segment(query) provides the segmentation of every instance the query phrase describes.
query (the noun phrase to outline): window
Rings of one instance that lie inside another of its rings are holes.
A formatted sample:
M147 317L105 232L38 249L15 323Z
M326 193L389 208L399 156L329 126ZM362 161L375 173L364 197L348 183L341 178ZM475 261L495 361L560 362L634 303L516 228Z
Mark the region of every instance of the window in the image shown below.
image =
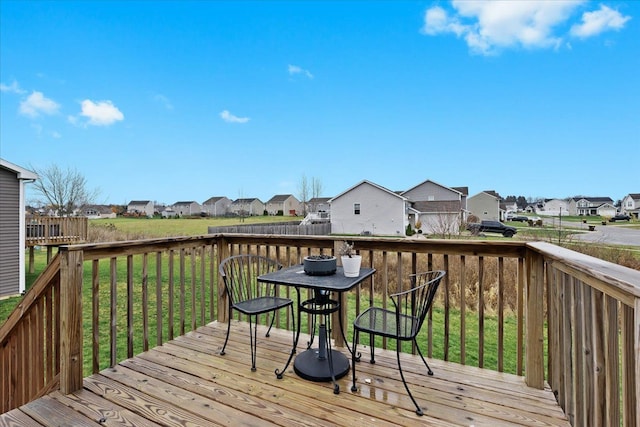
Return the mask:
M359 215L360 213L360 205L359 203L355 203L354 206L354 213L355 215Z

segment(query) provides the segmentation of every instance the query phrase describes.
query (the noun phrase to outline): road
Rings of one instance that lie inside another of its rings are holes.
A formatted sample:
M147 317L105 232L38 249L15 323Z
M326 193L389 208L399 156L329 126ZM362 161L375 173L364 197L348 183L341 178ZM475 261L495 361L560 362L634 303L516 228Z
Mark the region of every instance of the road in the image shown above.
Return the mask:
M600 225L596 225L594 231L574 234L572 238L576 240L599 243L632 246L636 246L640 247L640 230L629 227L625 225L620 225L616 226L608 224L604 226ZM576 223L568 223L568 227L574 227ZM581 228L587 230L587 226L583 224L580 224Z

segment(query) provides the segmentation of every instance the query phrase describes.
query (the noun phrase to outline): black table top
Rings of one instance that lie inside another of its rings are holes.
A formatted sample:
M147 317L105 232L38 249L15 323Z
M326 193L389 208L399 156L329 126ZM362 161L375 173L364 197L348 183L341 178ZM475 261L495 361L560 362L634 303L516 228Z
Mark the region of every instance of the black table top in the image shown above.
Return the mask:
M347 291L354 287L365 279L373 275L377 271L373 268L361 268L359 276L355 277L345 277L341 266L338 266L335 274L326 276L315 276L305 274L303 265L299 264L260 276L259 275L258 280L266 283L281 284L300 287L340 292Z

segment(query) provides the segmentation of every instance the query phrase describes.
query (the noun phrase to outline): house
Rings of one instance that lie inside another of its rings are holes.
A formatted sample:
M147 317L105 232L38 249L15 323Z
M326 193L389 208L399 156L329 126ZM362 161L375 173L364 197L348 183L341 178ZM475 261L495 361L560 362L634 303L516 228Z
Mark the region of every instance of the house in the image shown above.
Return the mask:
M264 203L257 198L239 198L232 202L229 206L229 213L239 216L243 217L248 216L259 216L264 215L265 207Z
M126 212L128 215L139 216L143 215L151 218L154 214L154 202L147 200L140 200L136 201L131 201L127 206L127 210Z
M77 214L79 216L85 216L90 219L107 219L116 218L117 216L116 212L109 206L105 205L86 205L79 210Z
M311 213L330 213L330 202L329 204L330 197L315 197L310 199L307 203L307 211Z
M294 196L290 194L284 195L276 195L271 198L266 204L265 208L269 215L273 215L296 216L302 213L302 206L300 202Z
M226 216L229 206L232 202L229 198L222 196L218 196L216 197L212 197L206 200L202 205L202 212L206 213L209 216Z
M610 197L589 197L577 196L571 199L570 199L568 208L570 215L579 216L611 216L615 215L615 206L613 215L609 215L610 208L605 206L599 209L602 205L607 204L613 207L614 203ZM607 212L607 215L601 215L598 211Z
M301 224L306 224L323 223L330 222L330 206L329 202L330 198L326 197L317 197L309 200L306 205L307 206L306 210L307 214Z
M421 232L432 234L458 234L462 223L466 220L467 188L463 187L450 188L430 180L427 180L400 194L410 201L409 220L411 226Z
M640 193L630 193L623 198L621 204L620 209L621 213L625 213L636 219L638 219L640 215Z
M331 233L338 234L353 234L399 236L404 236L409 223L407 215L408 201L405 197L399 194L367 180L364 180L329 200L331 208Z
M198 202L194 201L178 201L171 206L172 210L179 216L189 216L200 215L202 212L202 206Z
M38 179L38 175L28 170L0 158L0 287L0 297L15 295L25 291L25 249L26 245L25 234L26 227L25 220L25 185Z
M492 190L485 190L469 198L467 204L468 209L470 213L478 218L478 220L499 220L503 219L503 215L505 212L501 210L500 205L502 198L498 193Z
M565 216L569 214L569 209L570 199L545 199L543 205L537 212L542 215L555 216L565 215Z

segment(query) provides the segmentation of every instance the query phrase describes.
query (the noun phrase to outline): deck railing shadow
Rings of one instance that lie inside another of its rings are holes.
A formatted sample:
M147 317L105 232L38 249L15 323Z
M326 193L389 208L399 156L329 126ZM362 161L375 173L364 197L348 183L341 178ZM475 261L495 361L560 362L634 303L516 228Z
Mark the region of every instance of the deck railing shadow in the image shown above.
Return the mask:
M640 272L541 242L388 239L368 237L351 237L363 258L363 265L376 268L376 274L343 299L342 322L346 324L375 301L405 287L407 275L436 268L448 271L421 339L426 344L427 356L521 375L529 387L542 388L549 384L572 425L640 425L637 397L640 393ZM227 234L212 235L64 246L0 329L0 412L8 411L58 388L66 394L81 388L83 378L210 322L227 320L227 303L223 285L217 274L219 262L229 255L251 252L275 258L284 265L300 264L306 254L335 254L342 237ZM279 328L291 329L288 312L275 319ZM338 346L345 345L336 327L332 336ZM378 342L386 348L392 343Z

